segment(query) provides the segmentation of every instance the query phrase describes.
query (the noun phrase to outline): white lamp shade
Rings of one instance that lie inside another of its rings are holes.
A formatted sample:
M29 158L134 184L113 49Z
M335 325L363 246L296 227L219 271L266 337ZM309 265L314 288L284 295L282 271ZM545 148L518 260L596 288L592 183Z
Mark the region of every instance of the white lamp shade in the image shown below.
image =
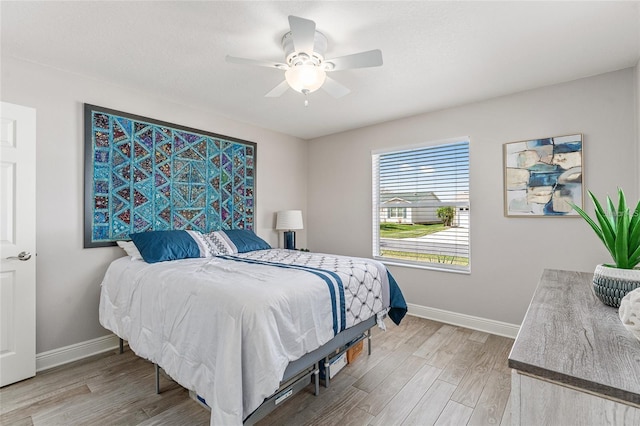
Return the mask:
M319 89L323 84L326 78L326 72L318 66L310 65L297 65L292 67L285 72L285 78L291 88L302 93L305 89L310 93Z
M276 230L294 230L303 229L303 223L302 214L301 210L287 210L283 211L278 211L277 215Z

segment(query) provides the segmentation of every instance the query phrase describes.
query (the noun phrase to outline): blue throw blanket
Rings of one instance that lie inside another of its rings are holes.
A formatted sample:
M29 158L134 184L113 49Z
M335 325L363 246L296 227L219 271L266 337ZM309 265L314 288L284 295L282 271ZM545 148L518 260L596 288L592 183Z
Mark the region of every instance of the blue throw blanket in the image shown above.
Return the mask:
M406 302L400 289L395 279L388 270L387 275L389 280L390 294L390 309L388 315L396 325L400 325L401 320L403 319L407 312L407 307Z

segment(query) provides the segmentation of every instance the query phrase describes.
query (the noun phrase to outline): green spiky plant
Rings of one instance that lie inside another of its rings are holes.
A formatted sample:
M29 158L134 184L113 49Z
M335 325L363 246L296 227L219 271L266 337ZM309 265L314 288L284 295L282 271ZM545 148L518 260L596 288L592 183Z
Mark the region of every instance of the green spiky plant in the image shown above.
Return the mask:
M617 209L608 195L606 200L608 215L601 204L596 198L591 191L587 191L594 205L597 224L583 209L571 203L573 208L592 228L603 243L611 255L615 265L605 265L621 269L634 269L640 262L640 200L632 215L627 205L623 189L618 189L619 200Z

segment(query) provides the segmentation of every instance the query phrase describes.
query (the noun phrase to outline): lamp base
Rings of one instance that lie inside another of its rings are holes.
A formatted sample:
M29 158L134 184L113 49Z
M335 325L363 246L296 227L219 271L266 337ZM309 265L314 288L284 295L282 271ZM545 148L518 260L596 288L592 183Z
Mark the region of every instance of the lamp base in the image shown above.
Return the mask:
M284 248L286 249L295 250L295 244L296 246L295 239L295 231L285 231L284 234Z

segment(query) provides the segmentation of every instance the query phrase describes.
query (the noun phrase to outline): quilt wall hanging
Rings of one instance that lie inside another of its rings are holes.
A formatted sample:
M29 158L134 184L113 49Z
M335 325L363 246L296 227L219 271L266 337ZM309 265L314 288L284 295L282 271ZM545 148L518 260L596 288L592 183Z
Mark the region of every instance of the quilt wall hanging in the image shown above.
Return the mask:
M505 217L579 217L578 213L571 208L571 203L583 208L583 143L581 133L515 142L504 144L504 199Z
M190 229L206 232L223 229L254 229L256 160L256 147L255 143L190 128L92 105L84 104L85 160L84 248L114 245L116 240L129 240L130 233L152 230Z

